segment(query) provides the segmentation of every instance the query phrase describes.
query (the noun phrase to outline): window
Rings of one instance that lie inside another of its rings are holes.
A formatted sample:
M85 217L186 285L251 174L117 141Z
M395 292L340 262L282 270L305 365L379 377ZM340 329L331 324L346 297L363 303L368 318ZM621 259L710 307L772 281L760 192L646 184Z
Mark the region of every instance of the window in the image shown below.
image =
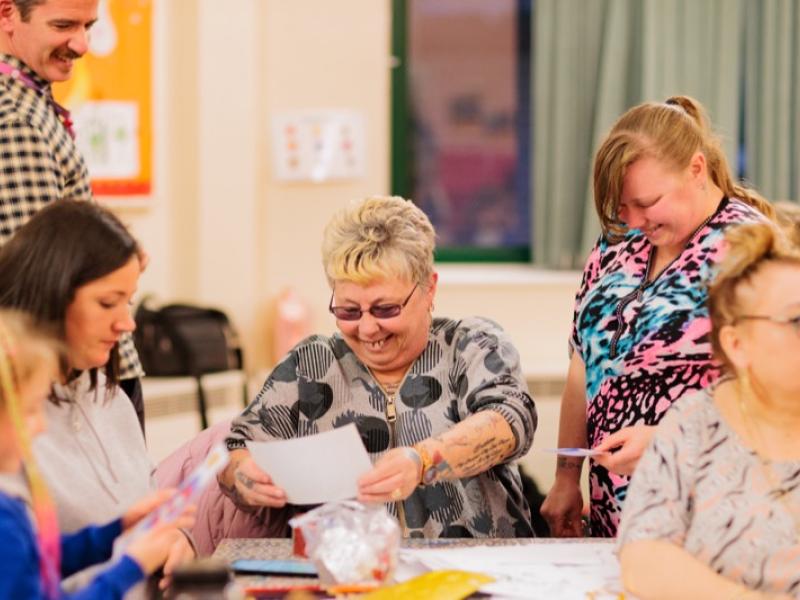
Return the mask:
M393 45L398 62L392 77L392 192L413 199L430 217L438 233L437 261L531 261L530 136L530 44L531 0L394 0Z

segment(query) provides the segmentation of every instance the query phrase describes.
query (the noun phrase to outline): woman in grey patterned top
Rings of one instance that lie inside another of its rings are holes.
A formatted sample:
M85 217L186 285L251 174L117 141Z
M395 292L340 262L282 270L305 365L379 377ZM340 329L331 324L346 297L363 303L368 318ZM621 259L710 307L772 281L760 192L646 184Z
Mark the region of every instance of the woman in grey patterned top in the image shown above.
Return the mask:
M414 204L401 198L369 198L339 213L326 228L323 245L323 262L332 291L330 307L340 331L331 337L313 336L299 343L269 376L258 396L233 424L228 443L232 460L219 479L223 488L239 505L284 507L286 496L254 463L244 445L245 440L283 439L304 436L355 423L374 466L359 482L359 500L366 502L384 502L399 519L407 537L532 537L529 508L523 496L516 460L530 448L536 426L536 411L521 374L518 354L505 333L493 322L478 318L455 320L431 318L438 274L433 271L434 230L427 217Z
M775 225L763 223L737 227L725 236L731 248L709 293L709 307L712 323L712 346L729 374L714 387L680 399L662 420L651 445L635 470L625 505L619 537L622 572L626 587L639 598L800 598L800 358L800 252Z

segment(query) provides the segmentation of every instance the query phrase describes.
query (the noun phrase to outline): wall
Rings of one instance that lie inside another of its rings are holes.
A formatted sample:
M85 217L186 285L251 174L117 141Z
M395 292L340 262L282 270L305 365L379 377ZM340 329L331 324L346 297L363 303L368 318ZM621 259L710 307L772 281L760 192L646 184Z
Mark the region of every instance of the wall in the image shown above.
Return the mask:
M388 0L237 0L235 4L213 0L155 2L154 96L155 142L154 190L151 197L138 202L138 208L116 208L149 251L152 260L140 283L140 294L153 293L163 301L181 300L217 305L228 311L243 335L249 372L256 373L269 366L270 310L276 296L289 285L310 305L314 331L331 332L335 325L327 310L329 292L319 260L321 231L333 212L350 200L388 192L389 178L390 58L390 5ZM558 380L566 373L566 347L578 274L538 273L524 267L462 267L442 266L435 314L457 317L480 313L496 320L508 330L519 348L525 372L533 379ZM362 112L367 122L367 173L363 179L338 183L282 183L274 177L269 135L272 116L284 110L304 108L351 108ZM541 399L541 429L550 444L556 427L555 398ZM537 471L549 478L552 466L536 456Z
M334 211L350 200L388 191L389 172L390 46L390 8L388 0L342 0L332 3L309 0L237 0L235 8L215 0L155 2L155 176L153 196L134 209L119 210L151 254L151 263L140 284L141 294L153 293L163 300L185 300L219 305L230 312L244 336L250 371L269 365L269 312L274 298L289 285L310 304L314 330L331 331L335 325L326 310L329 293L318 258L322 228ZM495 318L513 334L529 373L556 373L564 370L572 297L578 279L573 275L533 274L529 269L464 268L443 267L436 313L457 316L484 314ZM269 134L272 116L286 109L353 108L366 116L368 169L364 179L337 183L283 183L274 178Z

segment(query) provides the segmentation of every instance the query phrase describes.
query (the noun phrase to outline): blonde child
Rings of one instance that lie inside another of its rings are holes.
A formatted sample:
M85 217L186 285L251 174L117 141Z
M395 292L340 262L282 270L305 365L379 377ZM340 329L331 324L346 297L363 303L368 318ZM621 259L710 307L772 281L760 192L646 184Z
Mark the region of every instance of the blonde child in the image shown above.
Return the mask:
M44 401L50 392L52 380L58 372L58 355L55 342L32 328L27 319L17 313L0 310L0 541L0 598L51 599L68 597L78 599L120 598L135 584L164 563L173 540L173 528L191 526L193 519L189 512L182 514L175 522L159 525L131 541L122 557L96 576L88 586L67 597L60 589L60 579L88 566L108 560L111 556L114 540L144 517L172 494L167 489L147 497L130 508L122 517L104 525L88 527L69 535L59 535L55 508L42 481L30 452L30 439L44 430Z

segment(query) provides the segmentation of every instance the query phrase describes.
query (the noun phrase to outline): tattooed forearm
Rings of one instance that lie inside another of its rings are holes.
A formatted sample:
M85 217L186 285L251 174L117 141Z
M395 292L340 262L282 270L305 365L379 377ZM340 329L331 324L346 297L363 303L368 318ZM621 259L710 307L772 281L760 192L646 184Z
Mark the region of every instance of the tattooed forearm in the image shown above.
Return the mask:
M432 465L423 475L423 482L427 485L434 483L435 481L453 478L453 473L449 463L439 451L436 451L432 458Z
M515 438L510 426L500 414L490 411L486 411L473 415L455 426L451 430L417 444L430 459L430 465L424 475L424 482L428 484L438 480L456 479L476 475L500 463L514 452L516 445Z
M467 476L476 474L484 471L499 463L513 451L514 447L514 440L495 438L481 441L474 445L472 452L454 465L454 469L462 474L461 476Z

